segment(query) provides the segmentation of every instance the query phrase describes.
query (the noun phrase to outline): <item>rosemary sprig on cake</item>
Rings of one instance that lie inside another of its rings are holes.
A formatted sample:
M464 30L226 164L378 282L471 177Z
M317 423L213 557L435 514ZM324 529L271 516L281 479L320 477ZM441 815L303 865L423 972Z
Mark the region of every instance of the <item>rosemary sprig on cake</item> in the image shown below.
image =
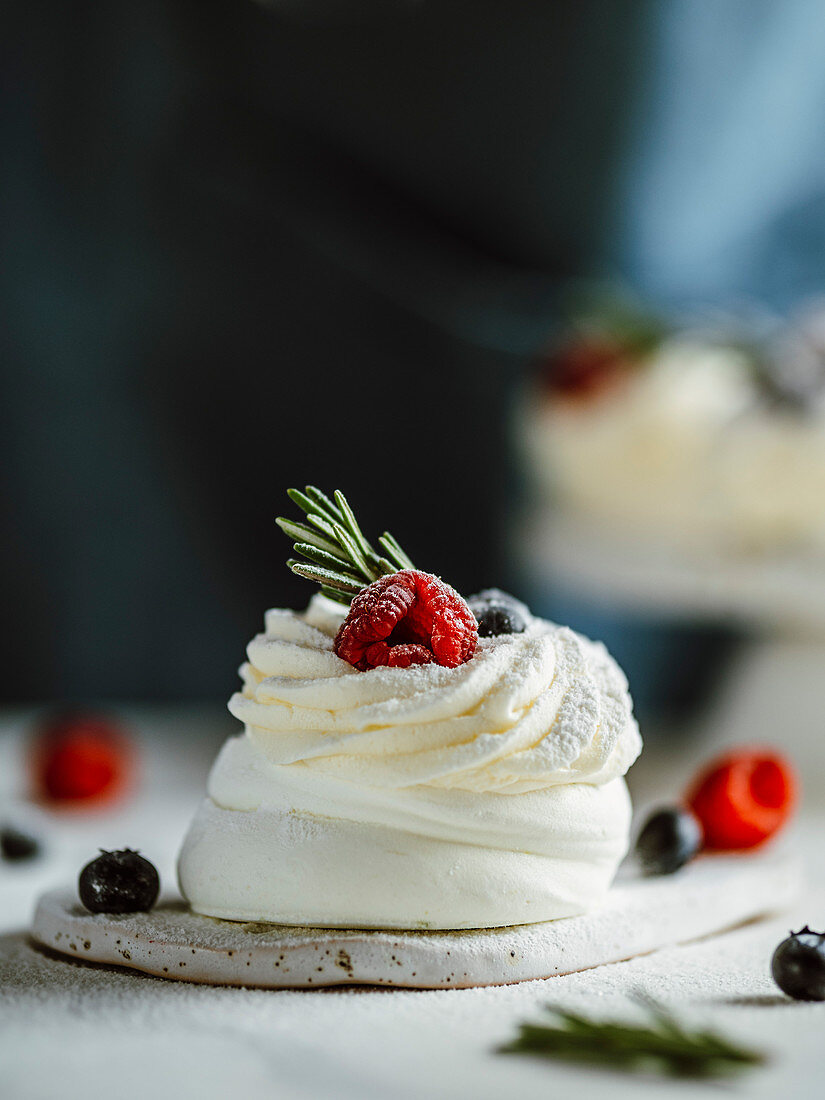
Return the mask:
M478 641L478 622L464 598L437 576L419 571L394 537L386 530L377 541L382 554L366 539L345 496L337 489L332 499L315 486L307 485L304 490L288 489L289 498L306 514L306 523L279 516L276 522L294 542L295 556L286 563L294 573L320 585L321 594L350 609L334 640L334 653L361 671L383 666L399 668L435 663L454 668L472 658Z
M386 530L377 540L384 554L378 553L364 535L344 494L337 489L332 500L316 486L306 485L304 491L289 488L288 495L306 515L306 523L279 516L275 521L294 542L295 557L286 563L295 574L319 584L324 595L337 602L348 606L355 595L378 578L415 567L409 557L392 535Z
M522 1054L626 1071L651 1071L678 1077L711 1077L731 1074L765 1062L764 1054L736 1045L718 1034L707 1031L688 1032L670 1014L652 1000L644 998L653 1017L650 1025L595 1021L576 1013L548 1006L556 1019L552 1021L521 1024L518 1036L509 1044L499 1049L499 1053Z

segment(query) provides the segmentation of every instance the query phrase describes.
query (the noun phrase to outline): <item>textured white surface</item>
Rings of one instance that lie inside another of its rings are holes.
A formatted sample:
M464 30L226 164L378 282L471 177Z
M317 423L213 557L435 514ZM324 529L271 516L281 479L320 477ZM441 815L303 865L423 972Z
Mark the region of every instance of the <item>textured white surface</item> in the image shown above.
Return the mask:
M605 904L593 912L565 919L506 928L454 932L346 931L219 921L192 913L178 898L165 900L152 912L117 916L89 914L78 902L75 888L49 892L38 902L31 933L39 943L69 957L120 965L168 979L266 988L313 987L355 983L417 988L457 988L502 984L566 974L644 954L664 946L694 940L791 905L800 893L802 877L799 861L782 851L760 855L702 858L672 877L643 878L630 871L611 891Z
M500 987L428 991L342 988L315 992L254 990L169 982L108 967L67 961L35 950L25 934L37 894L67 881L98 845L140 844L170 882L176 846L201 792L211 757L233 723L218 711L200 720L144 712L133 717L146 742L146 785L138 801L103 817L40 822L51 844L41 863L0 870L0 1094L6 1100L84 1100L91 1095L129 1100L210 1100L229 1096L252 1100L465 1100L542 1100L561 1094L581 1100L637 1100L642 1096L694 1100L721 1095L718 1086L638 1078L495 1055L494 1048L512 1037L518 1021L535 1017L547 1002L597 1015L628 1017L637 1013L628 995L641 989L672 1006L687 1023L711 1025L772 1054L771 1065L748 1075L729 1090L739 1097L813 1099L822 1095L822 1040L825 1005L790 1002L772 984L768 968L771 952L790 927L822 921L825 910L825 856L822 851L823 803L812 772L806 812L791 838L807 860L809 891L787 914L697 943L568 976ZM667 753L649 749L632 773L638 798L671 796L688 772L674 742ZM9 797L23 715L0 734L0 789ZM699 750L689 745L691 765Z

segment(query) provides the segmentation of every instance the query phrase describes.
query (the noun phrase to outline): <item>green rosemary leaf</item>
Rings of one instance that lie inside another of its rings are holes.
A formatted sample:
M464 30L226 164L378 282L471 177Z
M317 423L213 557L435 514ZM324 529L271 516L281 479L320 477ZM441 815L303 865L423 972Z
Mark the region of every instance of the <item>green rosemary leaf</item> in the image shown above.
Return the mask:
M358 546L363 556L366 556L372 548L365 538L343 493L339 490L335 490L334 494L336 503L343 517L343 525L349 532Z
M500 1053L516 1053L631 1071L637 1070L652 1071L680 1077L709 1077L733 1073L766 1062L763 1054L750 1049L737 1046L723 1037L707 1031L689 1032L678 1025L667 1012L653 1008L651 1025L630 1025L620 1022L598 1022L568 1011L550 1008L556 1019L550 1022L522 1024L515 1040L500 1049Z
M378 541L386 553L386 557L396 564L398 569L413 569L415 568L410 558L402 549L395 538L386 530L379 538Z
M379 554L372 549L371 548L369 553L366 557L371 568L376 575L380 575L379 563L381 559Z
M340 551L336 542L324 538L310 526L281 517L277 517L275 522L286 534L296 542L308 543L331 554L336 554Z
M287 493L291 500L308 515L319 511L318 505L313 501L304 493L298 489L290 488Z
M287 563L290 569L298 575L328 587L355 595L364 588L363 582L350 574L331 570L321 566L290 559Z
M295 553L305 560L291 559L288 566L297 574L317 582L326 593L342 603L350 603L350 597L383 575L393 574L400 569L414 568L409 557L389 532L384 532L379 543L386 556L379 554L365 537L345 496L337 489L334 494L334 501L316 486L306 485L304 491L292 488L287 491L290 498L306 515L306 523L279 517L276 521L283 531L293 539Z
M372 569L353 538L344 527L337 523L332 525L340 548L353 568L364 576L368 583L374 580L380 573Z
M339 590L332 589L322 585L320 589L321 594L325 596L329 599L346 607L349 607L351 602L351 596L343 593Z
M305 491L307 498L315 502L317 506L314 510L333 522L341 523L343 518L339 510L333 502L319 489L315 486L307 485Z
M337 547L336 554L331 554L307 543L299 542L294 545L294 551L302 557L333 571L348 574L351 570L349 561L342 557Z
M332 522L317 514L313 513L308 515L308 520L319 530L326 534L330 541L337 545L337 540L335 535L334 526Z

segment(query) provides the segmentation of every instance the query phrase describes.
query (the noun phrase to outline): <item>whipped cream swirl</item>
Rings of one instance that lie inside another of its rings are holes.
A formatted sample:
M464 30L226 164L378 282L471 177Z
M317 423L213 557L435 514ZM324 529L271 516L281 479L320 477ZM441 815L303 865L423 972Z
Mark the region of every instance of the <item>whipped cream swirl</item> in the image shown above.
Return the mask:
M318 596L305 616L277 609L266 613L266 633L257 636L248 647L249 662L240 667L245 689L230 700L229 710L247 726L248 735L273 765L302 765L336 778L372 787L404 788L421 784L443 788L516 794L574 781L601 784L625 773L639 752L638 732L632 718L626 679L604 648L565 628L535 619L526 632L480 640L475 657L454 670L434 664L405 668L378 668L362 674L334 654L332 646L339 611Z

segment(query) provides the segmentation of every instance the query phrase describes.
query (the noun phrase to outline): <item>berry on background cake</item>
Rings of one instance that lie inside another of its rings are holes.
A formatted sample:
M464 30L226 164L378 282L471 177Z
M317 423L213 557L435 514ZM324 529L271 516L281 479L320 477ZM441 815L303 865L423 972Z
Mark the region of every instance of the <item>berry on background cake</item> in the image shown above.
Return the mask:
M532 616L525 605L495 588L466 599L435 575L419 570L388 532L373 545L364 536L343 494L333 498L310 486L289 492L307 520L277 520L296 545L290 568L322 587L303 612L275 608L265 615L265 632L252 639L241 672L244 688L228 704L245 731L226 742L209 776L208 791L185 840L179 859L180 887L195 913L235 920L340 928L483 928L543 921L588 911L603 899L629 843L630 802L623 776L642 748L625 677L603 647L563 627Z

